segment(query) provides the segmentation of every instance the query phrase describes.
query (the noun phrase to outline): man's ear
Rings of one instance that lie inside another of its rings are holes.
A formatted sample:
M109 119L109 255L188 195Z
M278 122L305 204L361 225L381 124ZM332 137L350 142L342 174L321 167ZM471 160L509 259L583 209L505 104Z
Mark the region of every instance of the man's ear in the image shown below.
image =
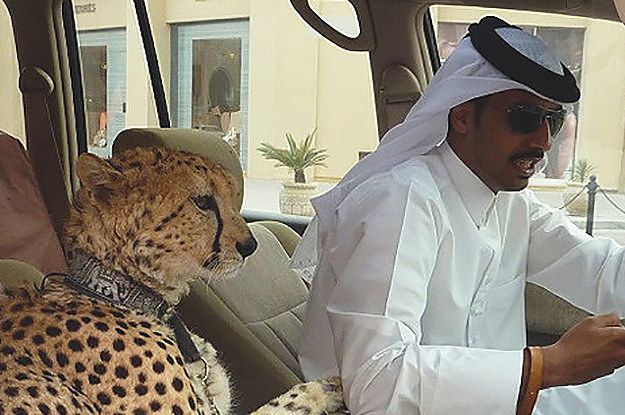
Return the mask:
M463 135L468 133L475 127L475 106L470 102L465 102L454 107L450 110L449 121L451 129L456 133Z
M122 176L121 172L108 162L93 154L85 153L79 156L77 163L77 171L81 184L92 192L98 198L106 202L114 185Z

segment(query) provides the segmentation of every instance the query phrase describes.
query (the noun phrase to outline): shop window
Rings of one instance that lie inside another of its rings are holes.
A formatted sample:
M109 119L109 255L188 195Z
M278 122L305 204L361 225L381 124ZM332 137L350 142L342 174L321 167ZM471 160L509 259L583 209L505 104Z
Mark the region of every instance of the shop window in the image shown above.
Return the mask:
M172 33L172 106L173 122L175 126L207 130L219 135L233 147L240 157L244 169L247 164L248 152L247 129L248 41L248 22L240 20L223 22L211 22L176 26Z
M79 32L79 38L85 99L87 126L87 137L89 151L103 156L110 156L113 140L126 125L126 41L125 30L95 30L93 31Z
M241 155L241 38L227 39L193 40L192 116L192 127L215 132L232 145L236 152Z

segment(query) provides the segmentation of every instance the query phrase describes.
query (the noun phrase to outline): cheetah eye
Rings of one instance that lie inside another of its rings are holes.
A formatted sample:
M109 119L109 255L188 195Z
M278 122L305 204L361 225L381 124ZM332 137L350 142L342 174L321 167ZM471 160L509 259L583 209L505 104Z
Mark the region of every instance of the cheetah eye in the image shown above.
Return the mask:
M217 210L217 205L216 201L212 195L206 194L203 195L191 197L191 199L197 207L201 210L205 212L211 210Z

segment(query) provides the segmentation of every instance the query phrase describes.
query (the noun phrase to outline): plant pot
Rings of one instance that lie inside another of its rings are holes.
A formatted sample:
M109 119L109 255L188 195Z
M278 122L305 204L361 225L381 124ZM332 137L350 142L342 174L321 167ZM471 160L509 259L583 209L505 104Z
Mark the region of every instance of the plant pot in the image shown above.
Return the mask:
M570 215L583 217L587 216L588 198L587 189L584 188L585 184L586 183L574 182L567 183L567 188L563 195L563 201L566 206L566 210ZM582 194L579 194L581 190Z
M316 184L308 183L283 182L283 188L280 194L280 209L282 213L305 216L314 216L314 209L309 200L316 195Z

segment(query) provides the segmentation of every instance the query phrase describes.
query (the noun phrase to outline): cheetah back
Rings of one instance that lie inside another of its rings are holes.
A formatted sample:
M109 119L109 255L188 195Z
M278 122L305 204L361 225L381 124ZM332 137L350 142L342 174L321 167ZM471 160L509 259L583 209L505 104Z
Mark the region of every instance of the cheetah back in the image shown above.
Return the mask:
M55 408L56 413L147 414L163 409L166 413L181 414L198 413L198 405L180 354L169 329L147 316L95 302L87 298L60 292L50 294L13 297L0 305L0 383L0 413L53 413L45 410Z

